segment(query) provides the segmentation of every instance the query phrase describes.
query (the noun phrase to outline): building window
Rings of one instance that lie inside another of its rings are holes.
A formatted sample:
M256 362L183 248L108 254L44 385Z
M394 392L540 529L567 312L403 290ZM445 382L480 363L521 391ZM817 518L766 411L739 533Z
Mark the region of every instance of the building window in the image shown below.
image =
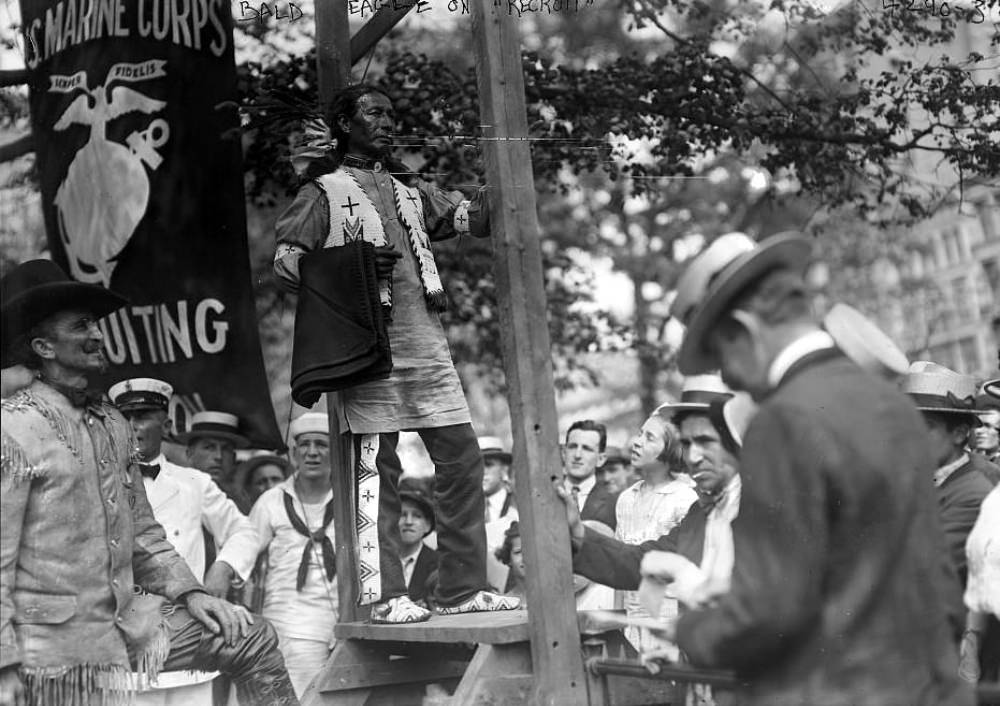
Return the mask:
M974 337L968 337L960 340L958 344L959 351L960 365L958 372L969 374L974 373L980 369L980 365L977 342Z

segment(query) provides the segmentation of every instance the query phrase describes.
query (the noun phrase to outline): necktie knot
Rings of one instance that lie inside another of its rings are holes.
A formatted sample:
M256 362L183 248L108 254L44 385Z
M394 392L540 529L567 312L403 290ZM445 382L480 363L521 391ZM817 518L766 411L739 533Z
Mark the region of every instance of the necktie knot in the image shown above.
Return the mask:
M142 476L155 480L160 472L160 464L146 464L138 463L139 469Z

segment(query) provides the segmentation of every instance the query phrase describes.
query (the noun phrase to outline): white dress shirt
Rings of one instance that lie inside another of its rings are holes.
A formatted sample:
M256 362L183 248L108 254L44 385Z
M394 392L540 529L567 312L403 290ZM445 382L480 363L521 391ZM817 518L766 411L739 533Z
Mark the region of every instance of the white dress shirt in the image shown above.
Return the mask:
M485 521L488 522L498 519L502 516L503 507L509 495L509 489L502 487L490 495L485 495L486 514ZM508 512L514 512L513 508Z
M571 486L571 490L577 498L578 508L581 512L585 505L588 497L596 485L596 474L593 474L586 479L578 483L570 477Z
M418 545L415 551L407 555L401 555L400 559L402 564L405 584L409 587L410 582L415 568L415 565L423 548L423 544L421 541Z

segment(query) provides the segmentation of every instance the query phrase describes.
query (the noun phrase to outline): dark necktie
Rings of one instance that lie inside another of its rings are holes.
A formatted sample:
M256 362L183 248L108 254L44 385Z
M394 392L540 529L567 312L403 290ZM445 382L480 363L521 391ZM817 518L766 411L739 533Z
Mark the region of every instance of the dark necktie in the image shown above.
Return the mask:
M310 532L306 524L297 514L294 509L292 496L287 492L283 492L283 498L285 510L292 527L300 534L307 538L297 574L296 585L297 590L301 591L307 578L310 552L314 543L319 543L321 550L323 567L328 581L332 579L336 572L335 555L332 542L325 532L333 518L334 512L333 501L328 502L325 508L322 526L314 532Z
M155 480L160 472L160 464L145 464L139 463L138 465L142 476Z

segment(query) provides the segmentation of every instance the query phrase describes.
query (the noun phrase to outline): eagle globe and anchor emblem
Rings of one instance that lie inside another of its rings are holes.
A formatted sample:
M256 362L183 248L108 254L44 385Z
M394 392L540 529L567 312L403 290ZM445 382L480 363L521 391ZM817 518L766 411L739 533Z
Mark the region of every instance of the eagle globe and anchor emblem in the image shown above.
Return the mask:
M109 122L134 111L153 115L166 107L166 102L151 98L127 86L112 84L133 83L166 76L164 59L134 63L117 63L110 68L102 84L90 90L85 70L69 76L51 76L49 92L80 93L52 126L59 132L76 125L90 126L89 139L74 155L54 199L59 230L73 277L79 281L109 286L118 257L129 241L148 206L151 184L145 167L154 172L164 160L157 150L169 139L169 125L164 118L155 118L145 129L131 132L123 144L108 139L106 129Z

